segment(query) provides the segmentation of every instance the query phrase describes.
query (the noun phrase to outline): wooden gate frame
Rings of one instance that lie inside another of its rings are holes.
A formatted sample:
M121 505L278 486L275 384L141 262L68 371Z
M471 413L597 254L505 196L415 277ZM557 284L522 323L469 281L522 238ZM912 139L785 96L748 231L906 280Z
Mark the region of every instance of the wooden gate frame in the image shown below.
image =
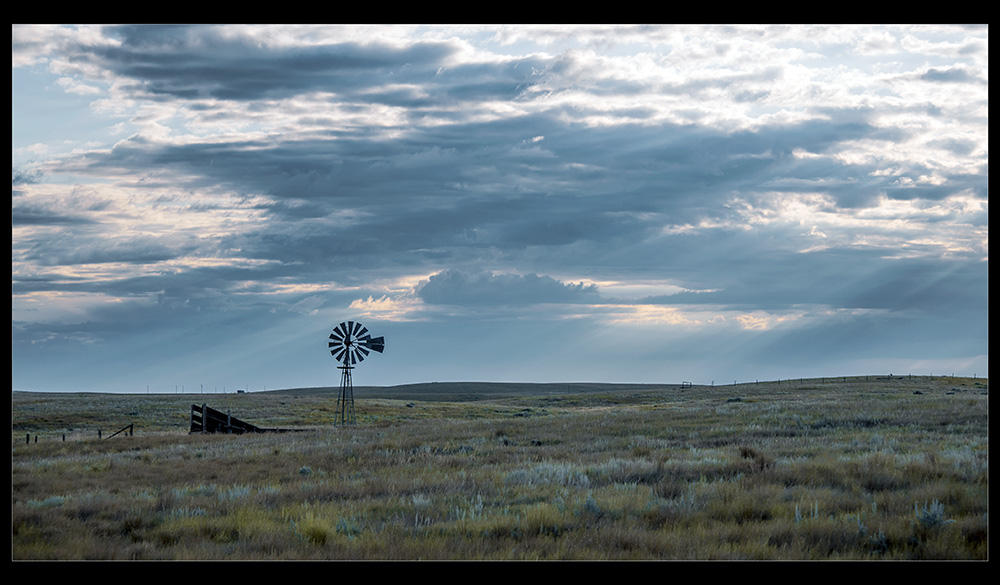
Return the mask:
M190 433L219 433L236 434L269 432L267 430L245 422L226 413L213 409L204 404L200 405L191 404L191 428Z

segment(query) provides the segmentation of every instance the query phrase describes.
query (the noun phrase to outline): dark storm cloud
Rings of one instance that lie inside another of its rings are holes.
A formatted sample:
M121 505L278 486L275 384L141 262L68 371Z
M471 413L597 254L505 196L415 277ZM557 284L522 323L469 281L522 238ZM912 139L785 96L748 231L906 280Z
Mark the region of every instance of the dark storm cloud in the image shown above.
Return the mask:
M821 154L848 140L889 140L895 136L866 122L863 113L829 111L826 119L731 133L679 125L584 128L541 117L410 131L403 140L370 140L360 136L321 140L287 140L169 145L134 138L120 143L108 155L89 154L85 163L96 168L129 168L132 173L173 171L190 181L188 187L227 185L237 192L258 192L275 198L256 207L269 215L267 225L224 237L221 249L241 249L252 257L279 261L285 266L262 269L260 273L284 274L293 263L312 278L342 268L360 269L390 265L416 265L429 260L471 261L490 250L514 251L533 246L556 254L562 267L582 271L597 265L645 265L680 275L701 271L708 262L720 270L712 279L727 281L727 266L756 266L756 274L733 274L750 281L724 288L704 281L694 288L725 289L717 296L739 294L765 302L789 303L813 286L814 278L790 288L782 283L786 274L812 262L767 235L734 233L664 239L657 234L666 224L680 225L705 218L732 219L723 204L735 193L798 191L803 188L832 197L834 206L859 206L884 193L904 200L919 196L937 199L983 181L981 177L961 177L942 187L892 188L888 178L870 176L874 168L792 156L795 150ZM358 212L346 223L332 220L342 211ZM837 273L850 263L823 263ZM830 289L821 287L809 297L821 297ZM536 132L545 140L524 144Z
M633 127L585 130L537 117L436 129L411 131L404 140L386 141L347 136L328 140L284 140L231 143L156 144L136 137L120 143L108 154L90 153L85 163L95 169L130 168L143 172L173 170L197 184L229 184L239 191L294 198L328 198L330 206L343 205L340 198L355 198L355 203L374 204L412 194L427 197L529 190L548 194L623 195L640 191L661 201L683 202L692 197L719 197L726 189L781 189L780 181L806 180L819 185L822 180L864 176L869 169L792 159L791 153L797 149L819 154L846 140L889 140L884 131L859 121L815 121L732 134L680 126ZM850 188L851 193L879 190L884 180L856 178ZM525 126L545 136L536 150L516 146L527 138Z
M638 238L642 229L652 229L631 218L621 218L609 210L615 208L615 203L606 198L587 206L574 205L573 199L526 195L490 198L469 197L425 204L399 210L383 210L358 219L350 225L308 227L295 223L297 214L289 214L279 205L272 223L267 231L234 235L221 241L221 247L238 247L249 251L256 257L300 265L300 270L335 271L338 267L356 269L396 265L418 265L432 258L454 262L475 261L480 255L495 252L514 253L528 246L553 247L578 243L593 246L607 246L620 239Z
M337 94L340 98L416 109L429 108L439 112L457 102L515 99L535 84L540 70L559 70L559 64L551 59L527 58L494 64L450 64L450 60L460 49L453 41L416 41L400 46L377 42L328 41L321 44L286 47L246 37L228 36L211 27L162 27L128 26L109 29L109 35L123 40L119 46L82 50L83 60L91 59L135 82L133 90L158 96L192 100L206 98L244 102L265 98L281 98L319 91Z
M64 265L118 263L150 263L168 260L184 255L184 251L173 249L156 241L152 241L148 238L119 238L112 241L96 240L93 245L75 247L56 257L50 256L35 258L42 264L52 263Z
M70 213L54 209L48 206L18 201L15 198L12 202L12 211L11 220L12 226L28 226L89 224L95 222L91 219L78 213Z
M350 42L288 48L268 46L252 39L227 37L212 27L174 27L128 26L109 29L109 35L123 40L119 46L97 49L92 53L105 66L140 83L145 90L153 94L188 99L212 97L227 100L251 100L266 97L278 97L313 91L351 92L373 84L388 82L391 75L394 82L405 83L411 75L426 75L435 71L456 48L447 42L416 42L400 48L376 43L361 44Z

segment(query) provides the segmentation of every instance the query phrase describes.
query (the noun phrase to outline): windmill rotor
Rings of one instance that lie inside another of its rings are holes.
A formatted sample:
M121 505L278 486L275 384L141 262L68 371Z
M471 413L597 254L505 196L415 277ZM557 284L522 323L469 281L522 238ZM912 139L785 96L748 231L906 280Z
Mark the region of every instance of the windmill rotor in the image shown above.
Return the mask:
M333 357L346 366L353 366L361 362L373 351L383 353L385 345L383 337L373 338L366 328L361 323L352 321L345 321L335 327L329 337L328 347Z

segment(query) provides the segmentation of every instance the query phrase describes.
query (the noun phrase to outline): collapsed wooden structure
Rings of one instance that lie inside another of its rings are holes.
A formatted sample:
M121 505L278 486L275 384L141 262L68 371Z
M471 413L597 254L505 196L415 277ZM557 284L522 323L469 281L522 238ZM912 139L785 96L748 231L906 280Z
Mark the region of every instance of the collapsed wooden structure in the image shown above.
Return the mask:
M190 433L222 433L233 434L279 432L287 432L283 429L273 429L261 428L231 416L228 412L224 413L211 408L204 404L200 405L192 404L191 413L191 424Z

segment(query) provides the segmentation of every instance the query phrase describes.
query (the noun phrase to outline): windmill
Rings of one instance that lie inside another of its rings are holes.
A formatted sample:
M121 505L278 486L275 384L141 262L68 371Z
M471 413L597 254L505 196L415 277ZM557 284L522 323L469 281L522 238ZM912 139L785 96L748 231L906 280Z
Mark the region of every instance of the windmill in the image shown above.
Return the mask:
M373 351L380 353L384 352L384 337L372 338L367 329L358 322L348 321L335 326L330 336L328 346L331 353L337 361L343 363L337 368L342 370L340 395L338 399L337 410L335 416L335 425L347 425L356 423L354 408L353 390L351 370Z

